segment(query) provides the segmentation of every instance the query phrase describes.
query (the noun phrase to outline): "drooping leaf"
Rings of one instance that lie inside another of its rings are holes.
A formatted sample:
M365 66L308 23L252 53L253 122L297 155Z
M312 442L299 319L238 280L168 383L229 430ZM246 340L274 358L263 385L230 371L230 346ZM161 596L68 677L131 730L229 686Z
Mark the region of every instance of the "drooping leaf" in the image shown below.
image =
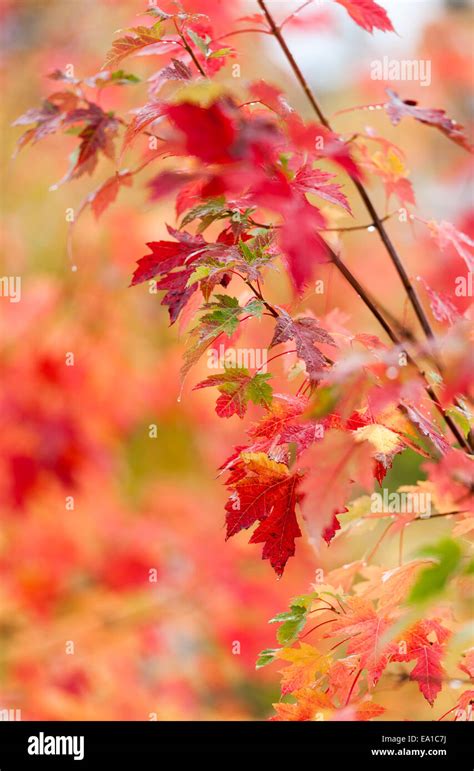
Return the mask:
M277 320L273 337L269 347L271 348L277 345L291 340L295 341L297 355L304 360L309 378L312 382L316 382L321 378L323 370L327 367L326 359L316 344L320 343L336 347L335 339L318 324L317 319L309 317L294 319L285 311L281 309Z
M122 171L109 178L96 190L89 196L89 201L94 214L98 218L107 209L110 204L114 202L122 186L131 186L133 178L130 172L126 171Z
M50 134L54 133L63 125L65 118L70 112L76 108L79 100L75 93L68 91L53 93L45 100L40 108L32 108L15 120L12 125L15 126L22 126L36 124L34 128L28 129L19 139L17 145L17 152L30 142L35 143Z
M429 229L431 235L437 242L441 250L445 251L448 246L452 246L464 261L469 272L474 272L474 241L466 234L458 230L452 223L445 221L438 222L431 220L426 223Z
M368 492L374 485L372 451L367 442L357 443L351 433L341 430L326 431L323 439L311 447L301 458L301 465L307 466L310 472L304 484L305 496L302 507L310 538L315 545L326 528L332 526L334 514L344 510L356 482Z
M435 127L451 140L468 151L472 151L472 146L469 142L464 132L464 128L455 121L449 118L443 109L419 108L415 100L402 100L394 90L390 89L385 89L390 101L384 105L388 116L393 125L397 126L403 117L411 117L420 122Z
M264 543L262 558L269 559L277 575L281 576L288 558L295 553L295 538L301 536L296 517L295 507L300 497L298 490L301 479L299 474L290 474L288 467L284 464L273 461L264 453L241 453L242 472L239 479L230 487L232 494L226 506L227 539L241 530L249 528L257 521L261 523L250 538L250 543Z

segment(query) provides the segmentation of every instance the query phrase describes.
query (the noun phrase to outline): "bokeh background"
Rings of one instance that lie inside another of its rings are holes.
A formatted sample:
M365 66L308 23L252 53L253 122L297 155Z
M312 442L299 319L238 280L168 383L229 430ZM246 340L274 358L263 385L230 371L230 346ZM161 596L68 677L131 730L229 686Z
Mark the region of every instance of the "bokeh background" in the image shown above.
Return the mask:
M328 569L360 557L367 545L356 537L315 554L302 539L280 582L243 533L225 544L223 530L225 491L216 470L244 435L244 425L236 416L228 421L216 418L212 391L191 392L192 385L209 373L196 368L179 399L179 371L186 332L169 326L166 311L145 287L127 288L137 259L146 253L145 242L166 236L165 223L175 223L172 201L152 205L143 187L128 188L98 222L87 211L75 226L72 257L67 254L67 208L77 209L86 194L111 173L110 162L101 161L93 181L86 177L53 192L47 189L65 174L74 137L50 137L11 160L19 132L10 123L55 88L46 73L71 63L80 77L98 72L116 30L134 25L145 4L134 0L0 0L2 31L2 205L4 226L1 275L22 276L22 299L16 304L0 297L0 709L20 709L22 719L78 720L219 719L253 720L267 717L279 693L277 668L254 671L257 652L274 644L274 630L266 620L287 607L290 598L307 590L318 566ZM370 80L370 61L383 56L431 59L431 87L412 83L391 83L405 98L420 99L424 106L445 108L452 117L469 126L474 114L472 42L473 20L468 2L435 0L383 1L399 35L368 34L355 26L340 7L321 1L286 28L289 43L329 115L349 106L384 101L384 82ZM383 115L363 111L336 115L333 123L340 132L363 131L368 124L403 146L422 218L448 219L473 237L469 156L433 129L406 121L396 130ZM374 234L345 235L345 259L375 295L407 322L412 320L396 278ZM394 221L389 224L412 276L421 272L433 288L445 290L466 269L456 252L439 253L428 233ZM231 40L238 49L242 83L263 77L286 91L291 104L309 117L308 108L275 44L262 35L241 35ZM320 316L337 309L354 330L379 333L361 303L329 268L322 267L327 292L309 297L306 305ZM209 14L221 35L235 27L235 17L257 12L255 2L193 0L185 6ZM106 90L101 103L111 109L130 110L146 101L144 85ZM388 484L411 483L421 475L417 459L408 451L395 465ZM402 698L394 683L378 699L396 720L407 718L409 685ZM127 60L125 69L146 78L160 66L155 56ZM291 302L288 281L281 275L273 277L269 291L277 302ZM270 2L273 11L283 19L298 3ZM396 545L382 546L378 558L390 565ZM353 199L356 222L365 223L367 216ZM381 211L386 210L383 189L373 186ZM451 706L448 693L437 701L440 714ZM235 87L228 67L217 77ZM430 708L420 702L419 718L431 717ZM432 523L433 540L448 525ZM452 298L462 312L470 298ZM423 536L414 524L411 548ZM285 389L284 363L275 368ZM149 425L157 425L157 438L149 438ZM66 366L66 354L74 353L74 366ZM156 569L156 582L149 583L149 569Z

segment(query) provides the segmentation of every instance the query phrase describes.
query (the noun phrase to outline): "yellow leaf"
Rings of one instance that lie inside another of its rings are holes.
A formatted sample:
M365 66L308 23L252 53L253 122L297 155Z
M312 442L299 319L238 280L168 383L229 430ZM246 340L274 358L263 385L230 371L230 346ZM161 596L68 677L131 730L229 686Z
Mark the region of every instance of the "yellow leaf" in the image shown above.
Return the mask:
M373 163L383 172L391 176L395 180L406 177L408 173L402 158L391 147L386 155L381 151L375 152L372 156Z
M286 661L291 662L289 666L282 671L282 679L281 690L282 694L288 694L305 687L315 681L317 675L325 674L328 670L331 664L332 660L330 656L322 654L314 647L305 643L300 643L300 648L284 648L278 651L278 657Z
M286 476L290 473L286 464L277 462L268 457L267 453L261 452L254 453L248 452L242 452L240 457L251 471L258 473L268 473L279 476Z
M368 441L373 445L378 452L387 455L397 451L401 448L400 436L390 429L378 424L371 424L357 429L355 432L355 439L357 442Z
M207 81L203 81L183 86L175 95L174 103L178 104L183 103L191 103L203 107L207 107L215 101L218 97L222 96L225 92L224 86L215 82Z

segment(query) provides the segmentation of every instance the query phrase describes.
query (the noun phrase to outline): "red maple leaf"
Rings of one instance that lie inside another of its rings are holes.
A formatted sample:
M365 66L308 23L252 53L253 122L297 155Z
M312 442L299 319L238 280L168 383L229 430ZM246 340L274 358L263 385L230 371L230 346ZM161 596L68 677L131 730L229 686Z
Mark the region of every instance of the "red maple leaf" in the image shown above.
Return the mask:
M168 226L168 233L178 240L171 241L148 242L147 246L151 249L151 253L138 260L138 266L133 275L131 287L161 275L161 278L156 284L156 288L168 290L161 301L161 305L168 305L171 323L175 322L180 312L197 288L197 283L187 287L187 283L193 271L192 263L207 248L208 244L200 235L194 236L187 233L178 231ZM174 272L175 268L181 269Z
M431 619L423 619L403 634L403 642L405 646L405 652L400 652L400 643L397 647L397 651L391 657L396 661L407 661L416 660L416 664L410 674L410 679L417 681L421 692L428 702L432 705L442 687L444 672L441 662L444 653L443 644L449 635L448 631L435 620Z
M374 29L378 29L382 31L394 31L393 26L384 8L379 5L372 0L334 0L346 9L353 20L362 28L372 33Z
M318 169L313 169L311 163L306 163L298 169L292 182L292 186L305 193L312 193L335 205L341 206L347 211L352 214L350 205L339 184L328 181L333 179L335 175Z
M369 680L372 685L376 684L394 652L399 650L394 642L387 642L385 638L392 624L391 620L385 615L380 612L376 612L371 602L359 597L348 597L347 602L347 612L335 621L327 637L342 636L349 639L347 650L348 655L357 654L360 659L360 667L367 670Z
M227 105L222 101L216 101L207 108L189 103L185 103L167 106L166 113L171 121L185 135L185 148L186 152L199 158L203 161L209 163L229 163L236 159L233 150L238 134L238 125L234 115Z
M297 355L304 360L309 378L312 382L316 382L322 377L322 372L327 366L327 361L316 344L319 343L333 346L337 346L330 334L320 327L317 319L309 317L294 319L284 310L280 309L280 315L276 323L274 335L269 347L271 348L277 345L291 340L295 342Z
M247 529L257 521L261 523L250 538L250 543L264 543L262 558L269 559L277 575L282 576L288 558L295 553L295 538L302 535L296 519L295 507L301 496L297 490L302 477L297 473L291 475L286 464L274 462L264 453L242 453L240 460L241 476L232 487L232 494L226 506L227 539L243 529Z

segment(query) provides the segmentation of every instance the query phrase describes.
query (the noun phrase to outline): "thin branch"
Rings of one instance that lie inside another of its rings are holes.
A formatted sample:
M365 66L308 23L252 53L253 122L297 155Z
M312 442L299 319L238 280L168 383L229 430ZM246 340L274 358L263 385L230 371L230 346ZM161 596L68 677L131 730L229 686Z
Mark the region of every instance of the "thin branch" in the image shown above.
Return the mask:
M313 0L307 0L303 4L299 6L296 10L289 15L280 23L279 28L281 30L282 30L284 26L301 12L304 8L313 3Z
M375 229L375 224L376 223L372 222L364 225L351 226L345 227L337 227L325 228L317 229L321 232L351 232L367 230L371 228ZM381 219L382 223L386 221L395 215L397 212L393 212L386 215Z
M191 47L186 39L182 29L179 28L177 23L175 19L175 27L177 32L180 37L184 47L187 52L190 56L196 67L200 73L204 78L208 78L204 70L195 55Z
M252 290L255 295L265 306L274 318L278 318L279 316L278 312L265 300L261 292L261 290L257 290L248 279L245 282L250 289Z
M235 35L247 33L260 33L269 35L273 35L271 31L267 29L249 28L241 29L230 32L215 38L210 42L217 42L224 39Z

